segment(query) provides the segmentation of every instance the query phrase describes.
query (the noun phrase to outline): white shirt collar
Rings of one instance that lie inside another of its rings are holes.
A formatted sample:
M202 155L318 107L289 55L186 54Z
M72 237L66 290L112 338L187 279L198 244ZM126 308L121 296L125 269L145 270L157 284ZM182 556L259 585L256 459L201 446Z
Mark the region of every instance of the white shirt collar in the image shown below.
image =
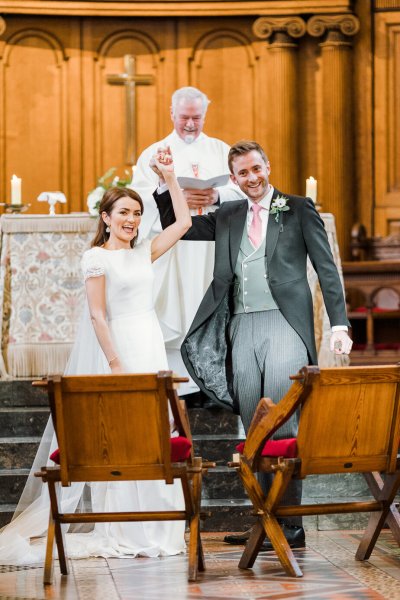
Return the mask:
M267 193L258 204L268 211L269 211L272 198L274 190L274 186L270 185ZM248 197L248 210L250 211L253 204L253 203Z

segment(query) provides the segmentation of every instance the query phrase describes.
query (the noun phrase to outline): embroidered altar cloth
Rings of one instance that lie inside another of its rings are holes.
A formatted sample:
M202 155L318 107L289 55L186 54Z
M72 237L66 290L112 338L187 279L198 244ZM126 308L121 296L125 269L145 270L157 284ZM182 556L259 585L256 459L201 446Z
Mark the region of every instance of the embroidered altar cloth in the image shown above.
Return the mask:
M3 214L0 221L1 234L0 287L1 345L0 370L2 377L36 377L63 372L74 340L84 301L84 285L81 273L80 262L83 253L89 246L97 226L97 219L85 214L72 214L56 216Z

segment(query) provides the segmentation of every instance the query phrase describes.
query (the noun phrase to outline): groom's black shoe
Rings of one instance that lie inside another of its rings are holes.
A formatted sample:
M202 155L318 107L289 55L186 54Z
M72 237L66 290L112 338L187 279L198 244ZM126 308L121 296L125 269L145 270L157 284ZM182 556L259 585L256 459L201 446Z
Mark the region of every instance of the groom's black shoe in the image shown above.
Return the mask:
M290 548L294 549L299 548L304 548L306 544L305 543L305 533L303 527L293 526L282 524L281 525L282 530L289 544ZM265 551L274 550L273 546L271 542L267 536L262 545L260 550Z
M244 532L239 534L229 534L224 537L224 542L233 545L242 545L246 544L250 536L251 530L248 530Z
M303 527L291 526L282 523L281 526L282 530L291 548L305 548L305 533ZM249 530L240 534L236 534L226 535L224 538L224 542L234 545L242 545L246 544L250 536L251 530ZM271 541L266 537L261 548L262 551L274 550Z

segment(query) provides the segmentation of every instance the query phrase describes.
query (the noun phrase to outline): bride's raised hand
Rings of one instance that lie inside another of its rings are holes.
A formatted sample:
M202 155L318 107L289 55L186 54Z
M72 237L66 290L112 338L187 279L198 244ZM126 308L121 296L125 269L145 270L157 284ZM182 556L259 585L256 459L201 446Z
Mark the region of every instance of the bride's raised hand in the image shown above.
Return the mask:
M173 160L171 151L169 147L161 148L161 147L157 149L157 153L153 156L151 160L150 165L152 169L164 178L165 174L173 173L174 169Z

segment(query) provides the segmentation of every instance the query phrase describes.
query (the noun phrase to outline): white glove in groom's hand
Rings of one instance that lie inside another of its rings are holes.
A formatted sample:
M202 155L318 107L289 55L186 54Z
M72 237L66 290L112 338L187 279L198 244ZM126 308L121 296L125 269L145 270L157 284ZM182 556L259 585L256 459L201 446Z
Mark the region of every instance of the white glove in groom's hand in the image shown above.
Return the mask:
M351 339L348 335L346 331L340 330L341 331L336 331L332 333L330 340L330 350L336 354L349 354L351 350L353 343Z

